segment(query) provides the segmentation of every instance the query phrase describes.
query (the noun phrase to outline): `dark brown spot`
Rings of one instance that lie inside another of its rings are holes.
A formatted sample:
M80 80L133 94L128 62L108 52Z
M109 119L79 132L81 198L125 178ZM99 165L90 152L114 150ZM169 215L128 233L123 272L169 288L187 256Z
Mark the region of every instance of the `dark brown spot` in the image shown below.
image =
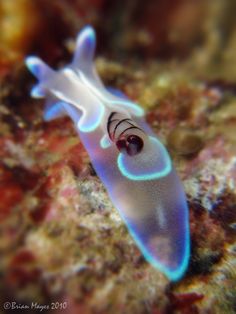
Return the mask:
M185 127L177 127L171 131L167 139L168 145L169 148L176 153L182 155L191 155L195 154L199 152L203 146L203 143L202 139L195 131Z

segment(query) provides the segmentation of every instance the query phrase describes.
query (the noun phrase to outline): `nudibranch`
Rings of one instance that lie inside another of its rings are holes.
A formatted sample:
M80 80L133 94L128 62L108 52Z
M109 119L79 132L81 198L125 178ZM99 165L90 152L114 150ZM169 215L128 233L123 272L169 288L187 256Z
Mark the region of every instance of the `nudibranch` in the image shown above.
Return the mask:
M145 121L144 110L132 101L121 92L114 89L107 89L103 84L97 73L93 62L95 49L95 32L91 26L85 26L78 35L73 59L71 63L60 70L56 72L37 57L29 56L26 60L27 67L39 81L37 85L32 88L31 95L36 98L47 97L44 113L44 119L48 121L68 114L73 121L82 142L88 153L97 174L105 186L112 201L125 222L128 229L147 261L173 281L180 279L183 275L188 265L190 250L189 221L186 197L181 183L166 149Z

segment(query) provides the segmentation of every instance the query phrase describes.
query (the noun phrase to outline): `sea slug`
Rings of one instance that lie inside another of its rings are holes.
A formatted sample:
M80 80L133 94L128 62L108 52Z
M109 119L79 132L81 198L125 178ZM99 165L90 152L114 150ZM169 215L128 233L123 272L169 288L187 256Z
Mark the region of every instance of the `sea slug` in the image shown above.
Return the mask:
M46 97L44 118L48 121L67 114L73 121L76 129L96 171L103 183L113 203L125 222L128 229L147 261L167 276L170 280L175 281L182 277L188 265L190 250L189 221L186 197L180 180L177 175L169 155L166 149L145 121L143 109L120 92L113 89L108 89L104 86L97 73L93 62L95 47L95 33L92 27L86 25L77 36L76 48L72 62L60 70L55 71L38 58L30 55L26 60L27 67L37 78L39 82L30 92L33 97Z

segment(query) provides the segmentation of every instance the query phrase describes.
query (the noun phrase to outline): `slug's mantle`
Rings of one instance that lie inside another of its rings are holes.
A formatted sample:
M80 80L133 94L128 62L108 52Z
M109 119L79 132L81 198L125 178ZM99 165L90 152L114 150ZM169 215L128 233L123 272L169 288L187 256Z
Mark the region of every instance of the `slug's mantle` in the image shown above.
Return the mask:
M87 26L78 35L74 57L71 64L58 71L54 71L39 58L31 56L26 59L26 64L30 71L38 78L39 82L31 91L32 98L46 97L44 118L48 121L67 114L71 117L96 171L105 186L112 201L127 225L129 231L147 260L170 279L174 281L180 279L184 273L188 264L190 247L188 209L182 185L176 173L166 149L145 122L143 109L131 101L119 91L112 89L106 89L97 74L93 62L95 47L95 33L91 27Z

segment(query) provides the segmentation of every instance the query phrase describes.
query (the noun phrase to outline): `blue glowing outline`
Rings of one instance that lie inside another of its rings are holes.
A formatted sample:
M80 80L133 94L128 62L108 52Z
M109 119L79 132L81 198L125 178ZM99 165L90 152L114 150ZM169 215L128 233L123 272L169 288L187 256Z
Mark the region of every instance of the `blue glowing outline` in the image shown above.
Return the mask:
M85 25L82 30L78 33L78 35L76 39L76 42L77 46L80 40L80 44L83 43L88 39L93 46L94 48L96 43L96 38L94 30L90 25ZM81 50L81 47L75 47L77 48L76 51L80 48ZM76 55L76 52L75 53Z
M143 117L145 112L143 108L136 104L131 101L126 101L121 98L120 100L111 100L103 95L103 92L100 91L92 85L86 77L86 75L81 71L79 71L79 76L80 74L81 79L98 97L102 98L103 101L109 104L116 104L123 105L129 108L134 109L135 113L138 117ZM109 91L108 91L104 88L106 93L109 93ZM112 93L111 95L114 97L114 96Z
M33 56L29 56L25 59L25 63L27 67L30 71L32 73L38 78L40 71L40 67L35 61L39 59L37 58L39 57L31 55Z
M101 109L102 107L100 114L100 115L97 119L92 125L85 128L80 125L81 124L81 120L83 117L84 110L82 110L82 115L80 119L77 124L77 126L81 132L87 133L95 130L100 124L105 113L105 109L103 104L101 102Z
M63 101L55 100L49 107L44 109L44 117L45 121L49 121L53 119L54 119L55 115L57 117L59 115L60 111L62 111L64 106L64 102Z
M130 101L126 94L122 91L118 89L111 86L107 86L105 87L107 92L108 92L116 97L118 97L124 99L124 101Z
M142 108L138 105L130 101L118 100L120 101L106 99L104 96L103 99L107 102L112 104L116 104L123 105L127 107L135 110L136 111L136 115L139 117L145 116L144 115L145 112L144 109Z
M87 133L95 130L99 125L100 124L105 113L105 108L103 103L99 101L99 105L101 109L101 110L98 117L94 123L91 126L83 127L80 125L83 121L83 118L85 114L86 110L87 109L83 107L75 104L69 100L63 100L65 97L61 92L53 89L50 89L50 90L57 98L62 99L62 102L66 103L76 108L82 112L82 115L79 120L77 124L77 126L81 132ZM73 118L72 119L73 121Z
M129 222L125 217L122 210L119 206L115 205L121 217L126 224L128 230L141 252L145 258L145 260L158 270L163 273L172 281L177 281L181 279L185 273L189 263L190 255L190 236L189 223L188 225L189 219L188 207L185 200L183 200L183 210L185 214L183 218L185 231L184 234L183 245L185 248L185 250L182 261L180 265L175 271L171 270L167 267L163 265L163 263L157 261L155 257L154 258L146 247L138 238L136 234L133 230ZM114 199L108 189L108 193L113 203L115 204Z
M38 82L45 80L45 76L55 74L55 71L50 67L42 60L39 57L32 55L30 56L29 56L25 59L25 63L30 72L40 81Z
M111 144L106 134L101 138L100 142L100 146L104 149L105 149L111 146Z
M33 86L31 90L30 94L32 98L43 98L45 97L45 93L42 88L38 83L37 85Z
M186 270L188 266L190 255L190 240L188 223L186 223L186 229L184 241L185 252L182 261L181 266L180 266L174 271L170 270L170 269L159 262L151 255L147 249L138 238L135 233L130 226L128 222L127 223L128 229L131 235L134 239L137 245L147 261L148 262L156 268L163 273L172 281L177 281L182 277ZM186 209L187 218L186 216L184 219L185 222L188 222L188 214Z
M166 165L164 169L161 171L155 172L151 174L139 175L135 175L128 172L125 167L124 162L124 158L133 158L129 156L127 156L123 153L119 153L117 160L117 164L119 169L123 176L124 176L131 180L140 181L158 179L163 177L169 174L172 168L172 166L170 158L166 150L163 145L157 138L150 136L149 135L149 139L159 146L164 154L164 160L166 161Z

